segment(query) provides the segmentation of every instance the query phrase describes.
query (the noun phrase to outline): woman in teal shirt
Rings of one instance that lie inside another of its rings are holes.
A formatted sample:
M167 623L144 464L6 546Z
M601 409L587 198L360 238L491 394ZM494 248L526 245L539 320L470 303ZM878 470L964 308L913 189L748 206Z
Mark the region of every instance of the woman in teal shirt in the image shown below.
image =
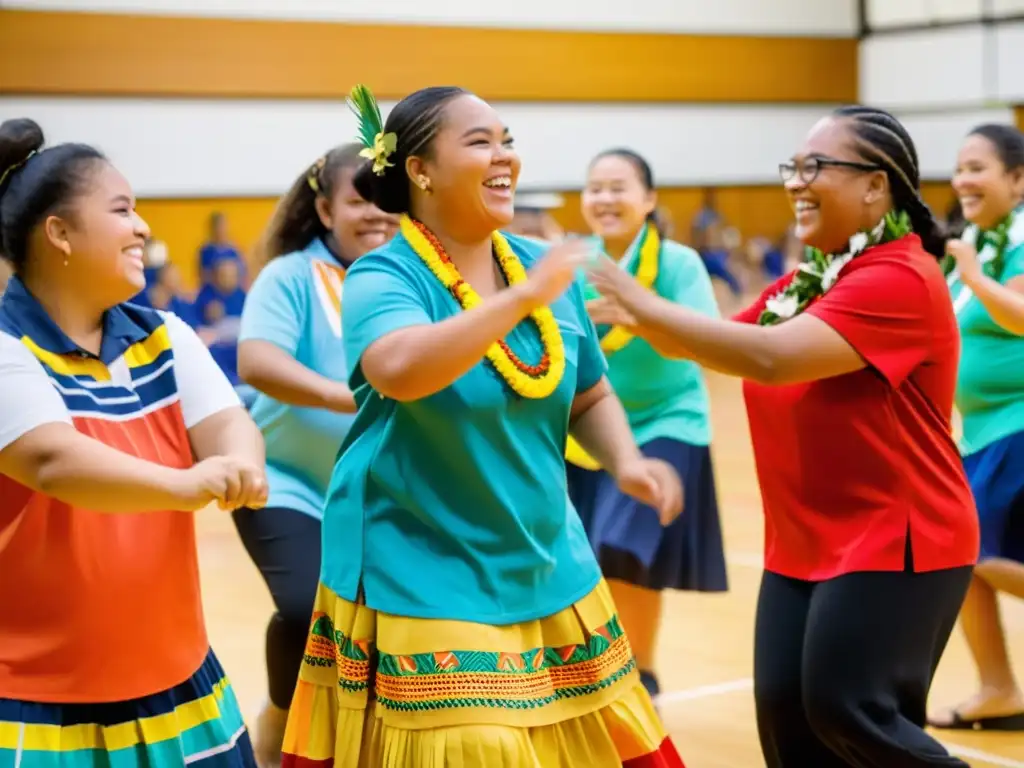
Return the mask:
M621 492L614 479L571 441L566 455L570 497L580 513L637 658L641 677L652 696L661 692L653 665L664 589L722 592L728 587L711 452L710 403L702 369L693 361L663 357L647 342L614 325L607 303L588 285L587 307L601 337L601 345L608 359L610 383L624 405L635 439L644 454L672 463L684 481L685 514L665 529L659 524L657 511ZM660 296L715 318L719 315L709 274L698 252L662 237L655 219L657 201L652 169L640 155L628 149L612 149L599 154L591 163L582 199L583 216L594 234L593 244Z
M511 222L520 162L507 129L488 104L458 88L427 88L410 95L393 108L384 127L370 92L358 86L351 97L361 116L361 131L370 159L356 175L356 189L384 210L402 215L400 232L391 243L361 258L347 274L342 333L358 412L333 473L325 511L321 584L286 735L284 765L502 767L585 765L601 768L637 759L654 768L682 765L653 710L566 487L563 454L569 432L610 467L622 488L658 508L667 523L682 509L679 478L668 464L639 454L622 409L606 381L604 359L575 277L588 252L581 242L552 246L496 232Z
M391 239L398 221L359 196L352 184L353 173L361 162L359 145L352 144L333 148L300 175L279 204L261 243L264 264L246 300L242 316L238 360L240 376L259 393L250 411L264 436L267 447L268 502L266 508L236 510L233 518L244 545L268 585L276 608L265 633L269 699L255 724L254 745L258 760L265 766L278 764L288 709L295 687L319 576L322 509L335 457L356 412L353 395L346 385L347 372L341 339L341 297L346 270L359 256Z
M966 138L959 152L953 186L969 226L960 240L949 243L946 270L961 333L961 354L955 403L964 423L961 450L980 519L982 552L960 614L961 627L979 671L981 689L974 697L930 719L932 726L951 729L1024 730L1024 696L1011 668L996 594L1001 591L1024 599L1024 208L1020 205L1024 182L1024 137L1015 126L990 124L977 127Z

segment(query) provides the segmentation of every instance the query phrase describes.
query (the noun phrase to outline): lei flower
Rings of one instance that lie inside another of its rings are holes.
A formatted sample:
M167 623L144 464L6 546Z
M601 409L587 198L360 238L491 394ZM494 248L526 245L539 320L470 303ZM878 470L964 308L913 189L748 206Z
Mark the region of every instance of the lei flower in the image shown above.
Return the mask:
M638 256L635 276L638 283L648 290L653 290L658 273L661 242L656 226L649 222L641 234L642 239L638 248ZM615 325L601 338L600 347L607 356L625 347L635 337L632 332L621 326ZM599 470L601 466L570 434L567 441L565 457L569 462L584 469Z
M993 228L988 230L983 230L974 225L970 225L964 232L963 239L967 240L973 237L975 251L980 254L986 245L993 245L994 255L981 263L983 273L998 282L1002 274L1005 260L1005 253L1010 243L1010 230L1020 209L1013 210ZM954 279L959 277L956 267L955 259L950 255L946 255L941 263L945 276L949 279Z
M540 399L547 397L557 388L563 377L565 368L564 342L552 311L545 306L532 310L530 317L538 330L544 351L541 360L535 365L527 364L518 357L504 340L496 340L487 351L486 358L513 390L523 398ZM461 276L440 242L424 225L405 215L400 220L400 230L414 251L446 289L451 293L463 310L468 310L480 304L483 300ZM492 234L494 253L508 285L513 286L526 280L526 273L521 263L505 239L498 231Z
M642 240L638 249L638 258L635 278L638 283L647 290L652 290L658 273L661 242L656 226L648 221L642 234ZM620 350L634 338L634 334L622 326L615 325L601 338L600 347L606 355Z
M809 247L805 249L805 262L801 263L793 278L785 288L767 301L757 321L761 325L773 325L792 318L804 311L812 302L824 294L835 284L842 269L853 259L872 246L896 240L912 232L909 216L904 212L890 211L870 230L856 233L850 238L846 251L827 255L818 249Z

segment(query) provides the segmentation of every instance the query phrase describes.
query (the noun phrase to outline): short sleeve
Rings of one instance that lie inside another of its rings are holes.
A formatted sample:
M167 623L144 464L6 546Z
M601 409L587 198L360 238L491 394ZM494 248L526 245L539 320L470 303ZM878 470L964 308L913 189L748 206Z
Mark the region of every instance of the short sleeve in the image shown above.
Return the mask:
M673 251L673 258L666 263L668 273L666 277L666 293L664 297L679 305L687 307L707 316L718 318L720 314L711 279L703 261L697 253L688 248L677 246Z
M374 254L359 259L348 272L345 281L345 299L342 306L342 327L346 357L352 370L359 364L365 351L372 343L393 332L408 327L430 323L431 319L424 302L408 278L396 272L393 267Z
M308 309L308 281L304 279L303 270L311 268L306 260L298 261L285 257L279 257L268 264L257 276L245 301L242 313L239 341L258 340L270 342L295 357L297 352Z
M930 354L932 334L932 298L925 278L910 265L893 259L863 265L841 277L823 297L809 307L806 312L828 324L848 342L870 366L880 372L893 387L898 387Z
M1000 281L1004 284L1014 278L1024 275L1024 243L1020 243L1007 250L1004 256L1004 266Z
M608 370L608 364L601 347L596 327L586 309L584 297L584 284L581 277L571 288L571 297L583 332L579 341L577 368L577 393L584 392L598 383Z
M190 429L209 417L228 408L241 406L241 401L227 377L215 362L209 351L192 328L175 315L161 311L169 336L174 356L175 378L186 428Z
M0 379L3 383L0 399L0 451L33 430L48 423L73 423L62 398L55 389L41 365L27 348L20 341L0 332Z

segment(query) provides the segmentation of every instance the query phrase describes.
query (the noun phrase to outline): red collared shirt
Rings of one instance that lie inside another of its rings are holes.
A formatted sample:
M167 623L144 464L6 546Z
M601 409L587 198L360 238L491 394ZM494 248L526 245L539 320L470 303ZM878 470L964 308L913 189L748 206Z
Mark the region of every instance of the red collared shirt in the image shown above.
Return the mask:
M865 369L827 379L791 385L768 386L746 381L744 391L766 521L766 569L785 576L817 581L856 571L899 571L905 567L906 538L909 531L915 571L922 572L975 564L979 551L979 529L974 503L950 427L959 356L959 334L946 283L934 258L923 250L919 237L912 235L867 250L848 264L833 287L806 310L840 334L867 362ZM767 301L790 281L789 274L767 289L755 304L733 319L753 324Z

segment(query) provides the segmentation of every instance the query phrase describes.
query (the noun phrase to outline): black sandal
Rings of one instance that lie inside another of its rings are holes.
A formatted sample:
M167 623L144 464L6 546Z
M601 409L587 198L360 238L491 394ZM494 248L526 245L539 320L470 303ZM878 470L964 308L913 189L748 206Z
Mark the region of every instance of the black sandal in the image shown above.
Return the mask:
M951 730L996 731L1011 732L1017 732L1024 731L1024 712L1007 715L982 717L973 719L965 719L959 712L954 711L950 722L939 722L929 719L928 725L936 729Z

